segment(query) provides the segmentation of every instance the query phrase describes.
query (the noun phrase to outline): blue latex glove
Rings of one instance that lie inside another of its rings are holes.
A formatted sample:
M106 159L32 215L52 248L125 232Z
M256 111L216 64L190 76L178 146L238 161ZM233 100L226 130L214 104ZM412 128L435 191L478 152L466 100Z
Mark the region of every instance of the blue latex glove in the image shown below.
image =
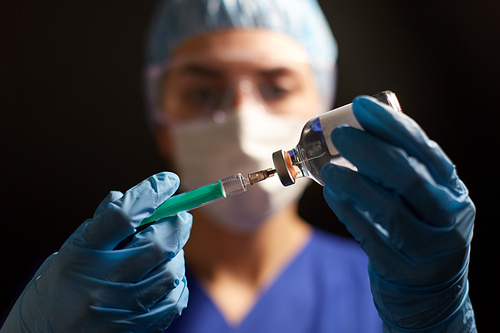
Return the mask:
M128 245L121 249L115 249L120 242L133 233L143 219L152 215L154 209L174 193L180 183L178 177L171 173L159 173L142 182L125 193L113 192L98 206L93 218L86 221L73 233L59 250L44 262L17 301L2 328L3 332L162 332L181 312L187 305L188 293L185 277L183 247L189 236L192 220L191 215L185 213L165 219L162 223L155 224L136 234Z
M344 126L339 127L331 133L332 141L341 154L358 168L358 172L331 164L323 166L321 176L325 183L324 196L329 205L360 244L369 257L369 273L374 302L383 321L385 332L476 332L474 316L468 296L468 284L467 279L470 243L472 237L475 209L465 186L458 178L453 164L437 144L429 139L417 124L404 114L397 113L384 104L377 102L374 98L361 96L353 100L353 113L366 132Z

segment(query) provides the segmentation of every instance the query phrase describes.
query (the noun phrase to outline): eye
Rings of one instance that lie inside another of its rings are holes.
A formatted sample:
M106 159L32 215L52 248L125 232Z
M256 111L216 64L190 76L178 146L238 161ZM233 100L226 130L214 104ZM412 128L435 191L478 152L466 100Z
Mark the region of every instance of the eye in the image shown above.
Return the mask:
M222 93L219 90L210 88L195 88L188 92L186 97L191 105L195 105L195 106L204 108L217 106L220 102Z
M291 93L291 90L282 86L275 84L270 84L266 83L268 84L261 84L259 87L260 92L263 99L269 101L277 100L281 99L285 97Z

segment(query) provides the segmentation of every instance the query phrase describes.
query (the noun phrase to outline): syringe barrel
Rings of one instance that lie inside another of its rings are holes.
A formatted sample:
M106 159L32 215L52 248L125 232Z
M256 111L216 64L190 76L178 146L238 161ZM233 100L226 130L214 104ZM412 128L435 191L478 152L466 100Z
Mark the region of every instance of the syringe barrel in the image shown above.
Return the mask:
M220 180L225 192L225 197L227 197L242 193L246 191L247 189L247 185L249 185L248 180L244 177L243 177L241 173L239 173L234 175Z
M216 182L201 187L194 190L176 195L169 198L157 208L151 217L145 219L141 222L140 226L152 223L166 217L175 215L182 211L186 211L213 203L221 199L241 193L246 191L248 183L247 179L243 177L241 173L239 173L232 176L224 178Z

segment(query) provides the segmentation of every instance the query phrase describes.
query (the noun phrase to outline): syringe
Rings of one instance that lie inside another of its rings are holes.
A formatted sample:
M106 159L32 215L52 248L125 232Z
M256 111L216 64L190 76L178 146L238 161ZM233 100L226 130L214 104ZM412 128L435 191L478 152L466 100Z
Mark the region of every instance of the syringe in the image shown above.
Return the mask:
M240 173L219 180L215 182L201 187L194 190L176 195L169 198L156 209L151 217L145 219L141 222L140 226L153 223L165 217L172 216L180 212L189 210L210 204L219 200L245 192L248 185L252 185L273 176L277 170L269 168L269 169L259 171L249 174L245 177Z

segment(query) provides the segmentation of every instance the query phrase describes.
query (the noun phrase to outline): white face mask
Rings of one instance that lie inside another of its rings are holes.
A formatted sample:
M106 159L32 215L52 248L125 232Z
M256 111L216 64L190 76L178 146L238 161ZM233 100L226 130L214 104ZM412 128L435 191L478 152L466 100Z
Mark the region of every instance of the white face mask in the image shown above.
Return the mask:
M281 149L291 149L298 143L302 127L307 119L286 115L269 114L257 106L242 108L231 113L223 123L219 124L211 120L203 119L188 123L172 125L170 129L175 145L175 160L181 179L181 186L185 191L193 189L240 172L245 176L249 173L272 167L272 152ZM276 176L255 185L249 186L248 192L199 208L215 222L229 229L240 232L251 232L258 228L263 221L281 209L298 200L308 183L305 179L288 188L283 187Z

